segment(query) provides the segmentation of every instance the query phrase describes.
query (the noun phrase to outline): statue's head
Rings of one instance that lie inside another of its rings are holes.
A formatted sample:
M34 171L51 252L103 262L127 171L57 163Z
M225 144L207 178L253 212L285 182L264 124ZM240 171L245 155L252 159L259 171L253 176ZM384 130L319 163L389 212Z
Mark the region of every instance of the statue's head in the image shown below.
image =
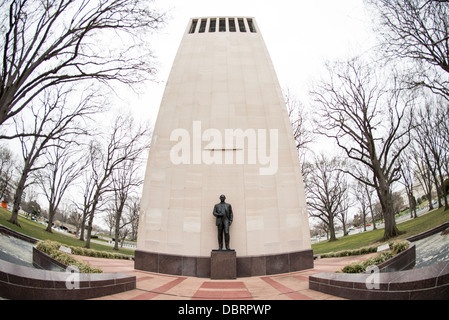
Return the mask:
M224 202L226 198L225 195L221 194L223 195L220 195L220 199L223 203Z

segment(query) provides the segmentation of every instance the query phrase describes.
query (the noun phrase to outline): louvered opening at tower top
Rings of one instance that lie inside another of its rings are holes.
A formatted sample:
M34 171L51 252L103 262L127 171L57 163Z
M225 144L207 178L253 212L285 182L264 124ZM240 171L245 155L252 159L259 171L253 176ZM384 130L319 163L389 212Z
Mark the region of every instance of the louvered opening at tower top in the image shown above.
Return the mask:
M239 32L246 33L244 32L257 33L256 29L255 24L252 18L240 18L228 17L226 18L206 18L192 19L189 30L189 34L200 33L228 32Z

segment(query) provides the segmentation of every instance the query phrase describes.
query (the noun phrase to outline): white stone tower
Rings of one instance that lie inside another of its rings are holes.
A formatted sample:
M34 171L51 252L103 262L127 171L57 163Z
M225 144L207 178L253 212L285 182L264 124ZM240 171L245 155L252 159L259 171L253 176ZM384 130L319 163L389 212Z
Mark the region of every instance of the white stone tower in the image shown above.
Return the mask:
M226 195L226 202L232 205L234 218L230 231L232 248L237 252L237 276L244 276L280 273L309 268L313 266L306 202L299 161L283 96L276 74L255 18L243 17L207 17L190 19L172 67L158 114L148 160L141 204L135 268L155 272L206 277L210 274L210 251L217 248L217 229L212 211L221 194Z

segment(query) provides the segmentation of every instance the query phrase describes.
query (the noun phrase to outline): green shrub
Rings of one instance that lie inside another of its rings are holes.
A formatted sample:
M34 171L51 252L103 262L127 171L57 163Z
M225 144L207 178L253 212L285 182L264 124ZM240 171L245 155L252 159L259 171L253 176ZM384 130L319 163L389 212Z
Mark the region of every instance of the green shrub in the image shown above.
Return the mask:
M74 265L79 268L80 272L89 273L94 273L101 272L101 270L97 268L94 268L86 264L75 259L71 256L63 252L59 251L59 249L62 244L54 241L46 240L44 241L39 241L36 247L41 251L47 254L53 258L57 260L66 265ZM115 259L128 259L131 257L120 253L115 253L84 248L80 247L71 246L63 245L71 249L72 254L76 255L85 256L104 258Z
M393 253L389 251L384 251L373 257L366 259L364 262L365 267L368 267L374 265L378 265L384 262L393 257Z
M361 248L350 250L344 250L340 251L321 254L321 258L341 257L357 255L361 255L378 252L377 251L377 249L379 245L374 245L370 246L362 247ZM390 242L389 245L394 255L403 251L407 249L409 245L408 241L402 241Z
M409 242L407 241L398 241L394 242L390 242L389 245L394 255L395 255L409 248Z
M384 262L393 257L392 253L388 251L384 251L373 257L367 259L361 262L356 262L348 265L343 268L342 271L344 273L358 273L365 272L367 268L374 265L378 265Z
M365 271L365 269L362 264L363 263L355 262L357 263L348 264L350 265L345 266L342 270L343 273L360 273Z
M321 254L321 258L341 257L357 255L361 255L370 253L377 252L377 245L373 246L364 247L356 249L350 250L345 250L334 252L323 254Z
M120 259L130 259L130 256L125 255L120 253L113 253L105 251L99 251L97 250L80 247L70 246L66 246L68 247L72 250L72 254L83 256L97 257L99 258ZM62 244L57 244L60 245Z
M363 261L350 264L344 267L340 272L347 273L358 273L365 272L367 268L374 265L378 265L390 259L397 254L409 248L409 242L405 241L397 241L395 242L390 242L389 245L391 251L385 251L381 252L375 256L367 259ZM371 250L370 247L366 250ZM377 245L376 250L377 252Z

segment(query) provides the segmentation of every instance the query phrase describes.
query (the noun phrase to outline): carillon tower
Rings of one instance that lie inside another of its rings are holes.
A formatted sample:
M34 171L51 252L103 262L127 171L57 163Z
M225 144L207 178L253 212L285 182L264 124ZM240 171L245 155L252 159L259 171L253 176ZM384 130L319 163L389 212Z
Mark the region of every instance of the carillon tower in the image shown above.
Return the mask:
M142 197L135 265L136 269L162 273L190 276L209 277L211 273L211 251L218 248L216 219L212 213L222 194L226 196L226 202L232 205L233 221L230 227L230 247L235 250L237 277L282 273L312 268L313 264L306 200L299 161L283 95L273 66L259 28L253 17L206 17L190 19L173 64L159 110L148 160Z

